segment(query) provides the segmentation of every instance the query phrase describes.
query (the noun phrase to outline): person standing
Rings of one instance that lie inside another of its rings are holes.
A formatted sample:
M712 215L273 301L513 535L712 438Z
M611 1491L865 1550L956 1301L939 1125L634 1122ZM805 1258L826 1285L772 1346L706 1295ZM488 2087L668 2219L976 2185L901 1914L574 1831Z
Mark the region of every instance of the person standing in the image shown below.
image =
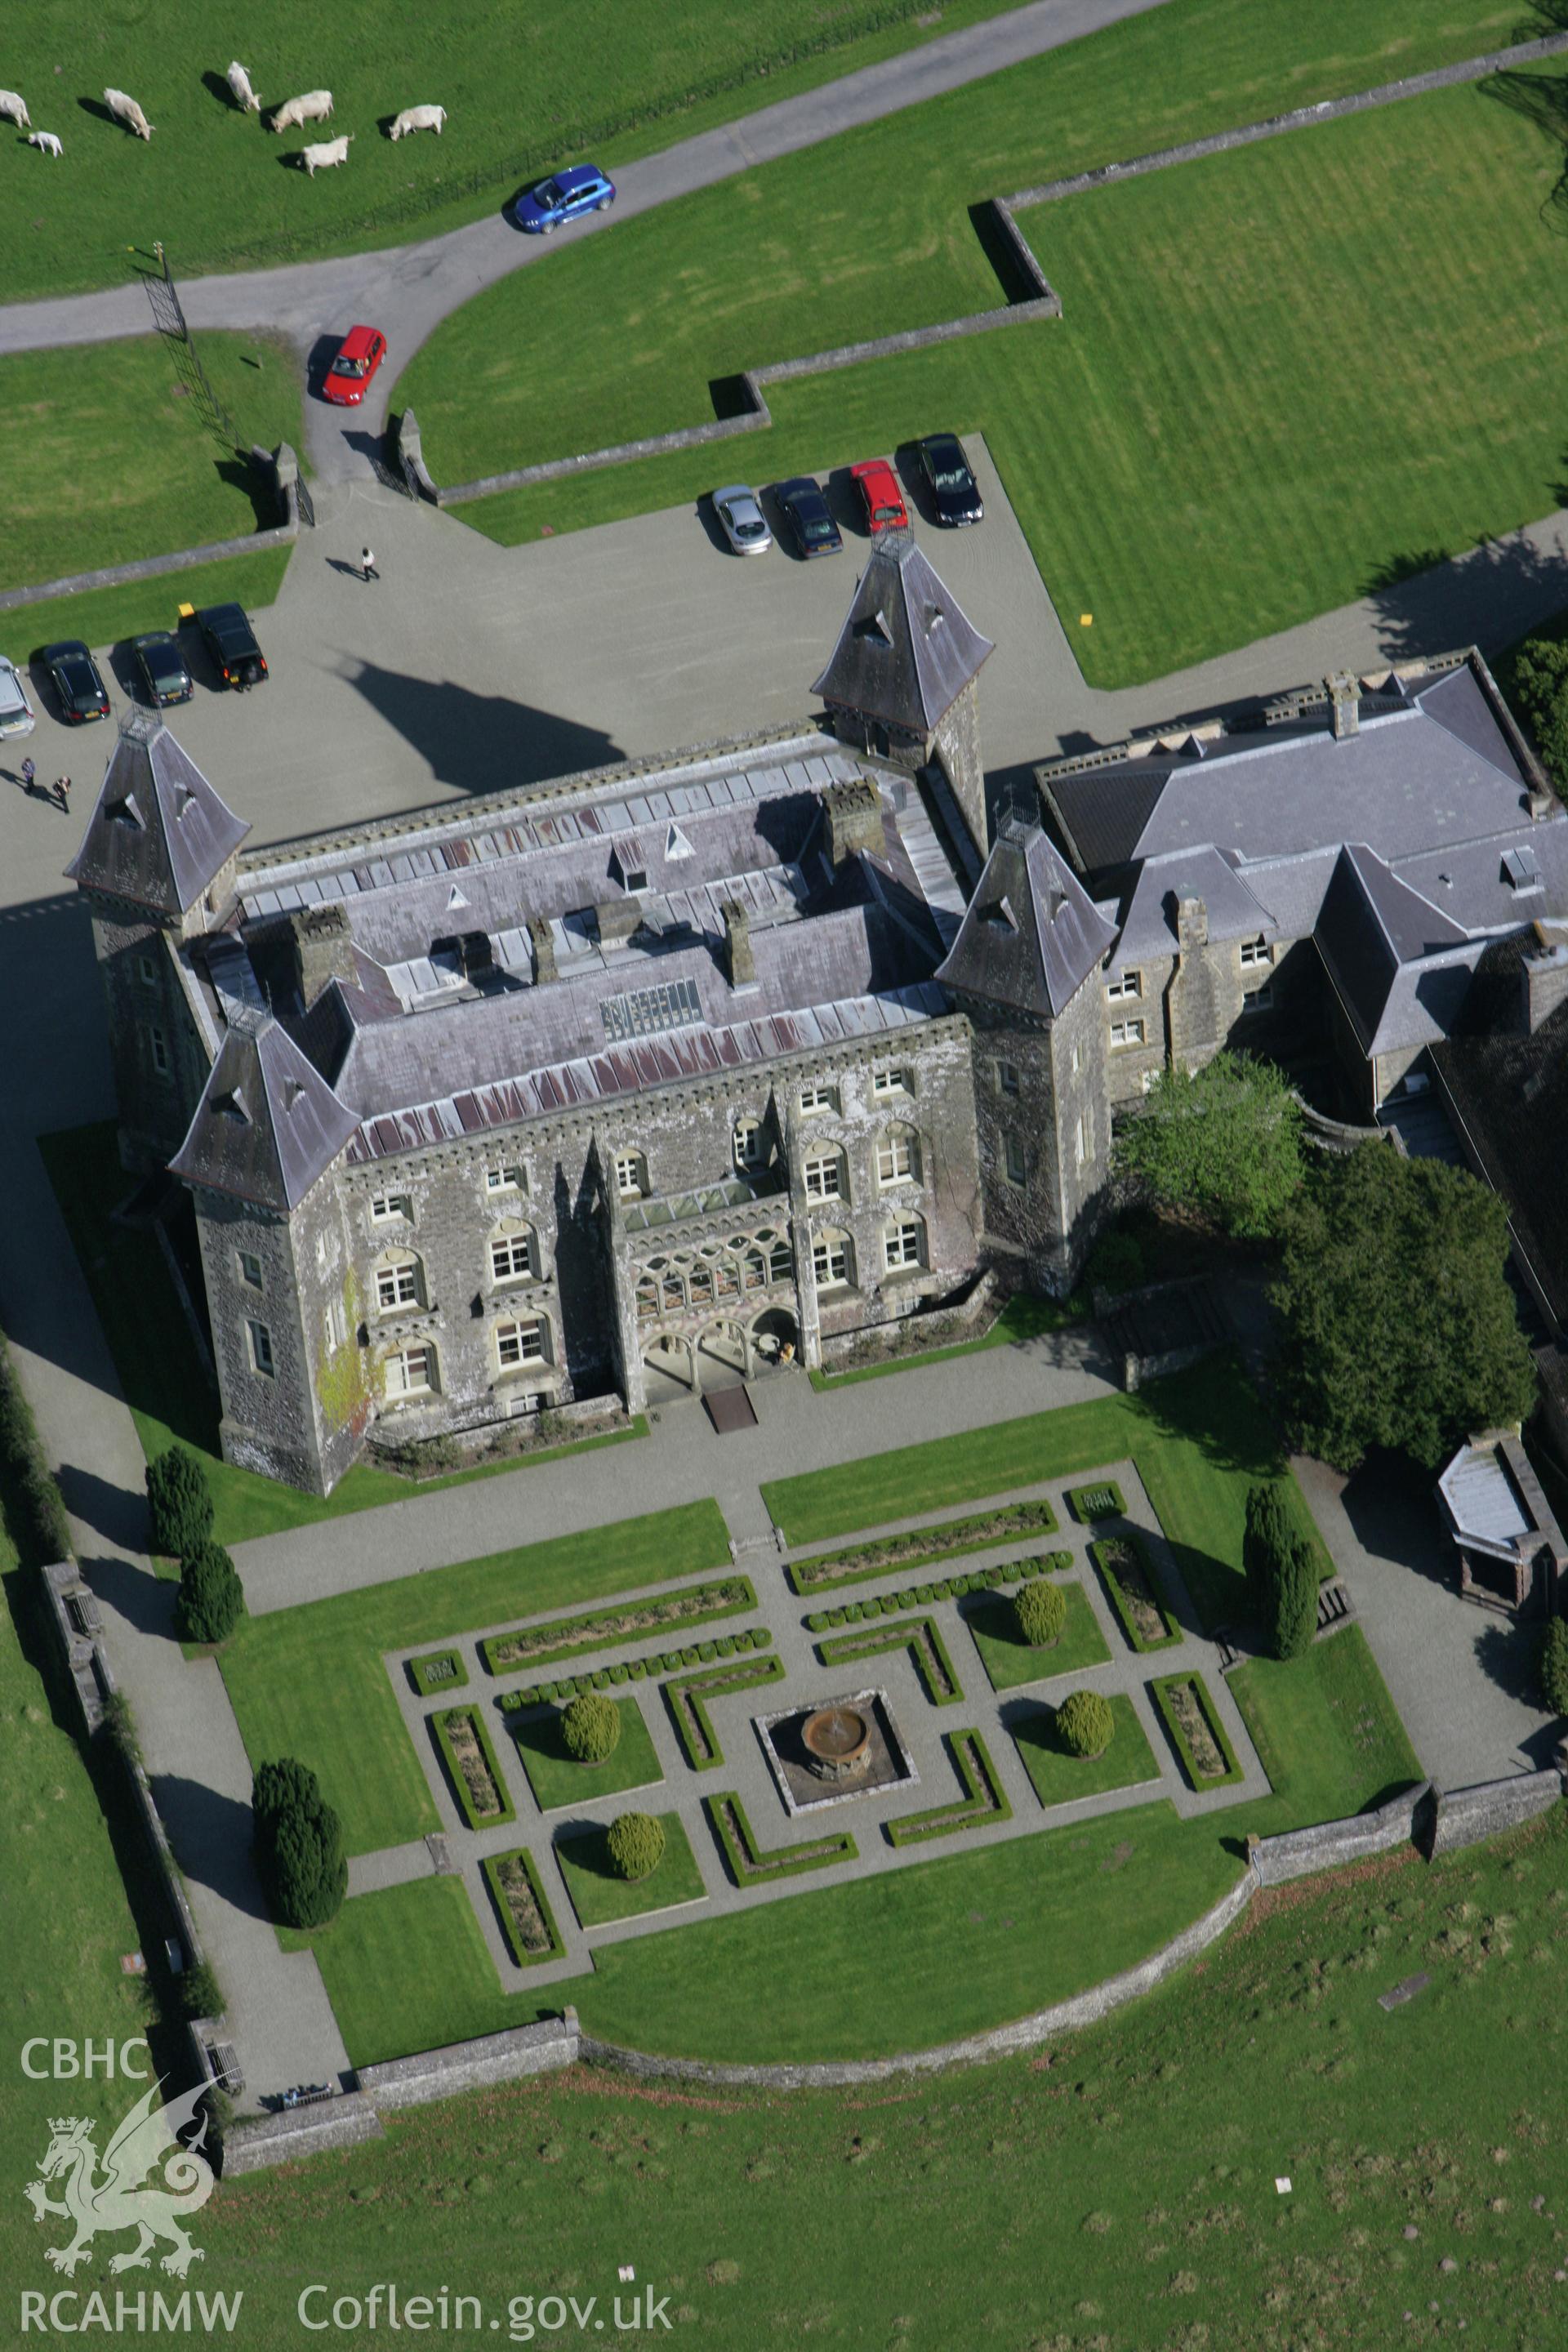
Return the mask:
M367 544L362 551L361 564L362 577L366 583L374 577L379 580L380 576L373 551Z
M36 776L36 765L31 757L26 757L22 762L21 774L24 790L27 796L32 795Z
M69 800L72 781L68 775L63 775L57 779L54 790L61 810L68 814Z

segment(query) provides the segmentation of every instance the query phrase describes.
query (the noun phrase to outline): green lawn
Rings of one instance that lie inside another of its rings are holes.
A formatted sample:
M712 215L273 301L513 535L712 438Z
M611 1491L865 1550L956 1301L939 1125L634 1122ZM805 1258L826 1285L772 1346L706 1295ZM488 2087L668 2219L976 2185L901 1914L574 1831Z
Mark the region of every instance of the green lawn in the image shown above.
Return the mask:
M1248 1809L1249 1822L1264 1834L1373 1806L1425 1775L1360 1627L1353 1624L1312 1646L1303 1659L1289 1664L1255 1658L1236 1668L1226 1679L1277 1795L1262 1809ZM1343 1800L1352 1788L1359 1791L1352 1808ZM1252 1822L1258 1810L1279 1817Z
M18 187L6 259L7 300L121 280L161 236L179 274L399 244L493 214L527 175L595 148L611 165L993 13L996 0L948 0L934 13L917 0L754 0L740 14L711 0L661 0L658 7L627 8L617 0L580 0L569 10L521 14L500 0L469 0L400 16L392 44L385 12L366 0L345 0L325 12L302 0L274 0L260 17L241 0L221 0L202 12L200 43L171 39L167 19L127 0L99 22L61 0L11 0L5 15L7 83L28 99L34 122L62 135L67 159L55 166L20 148L6 161ZM230 57L242 58L267 109L293 93L326 86L337 100L332 129L355 134L349 167L310 179L282 158L317 132L274 137L232 110L219 79ZM448 109L445 133L389 143L380 122L420 96ZM104 121L97 94L108 80L137 96L156 135L146 144Z
M11 464L0 587L8 589L237 536L282 520L270 486L207 428L166 340L152 333L131 340L0 355L0 414L6 415ZM302 442L302 394L293 352L269 337L214 333L200 337L199 352L216 396L232 417L242 446ZM160 610L187 596L165 580L160 585Z
M647 1877L633 1884L620 1877L610 1864L605 1832L597 1829L574 1837L558 1839L554 1850L581 1925L588 1930L617 1920L703 1900L706 1891L689 1842L678 1814L670 1811L658 1816L666 1832L666 1849L660 1863Z
M813 1388L821 1393L860 1381L945 1363L959 1358L1005 1345L1021 1345L1037 1337L1059 1330L1079 1318L1074 1305L1026 1292L1009 1299L983 1337L842 1371L811 1370L808 1376Z
M1110 1700L1116 1723L1112 1741L1100 1759L1079 1758L1067 1748L1056 1732L1056 1708L1047 1706L1028 1714L1010 1726L1018 1751L1042 1807L1049 1808L1159 1778L1158 1765L1129 1696L1115 1693Z
M95 648L105 648L131 635L177 625L177 605L237 601L254 614L276 602L292 550L284 545L194 567L174 574L68 596L37 601L0 612L0 652L21 667L47 642L77 636Z
M1561 447L1554 397L1568 310L1548 199L1563 163L1559 147L1520 114L1471 86L1080 195L1023 218L1066 316L770 390L775 428L742 445L752 479L831 467L943 424L984 432L1086 675L1102 687L1157 677L1363 594L1374 579L1552 509ZM435 476L448 483L705 419L713 385L752 365L996 306L997 280L972 226L969 208L991 194L1496 45L1513 25L1490 5L1446 9L1436 24L1403 0L1298 7L1285 0L1173 5L1089 41L648 215L477 297L413 359L397 394L417 408ZM700 451L581 475L461 509L467 520L508 542L682 501L712 486L716 456Z
M963 1615L994 1689L1000 1693L1106 1663L1111 1654L1083 1588L1074 1582L1061 1587L1068 1607L1062 1636L1053 1647L1032 1649L1018 1633L1013 1598L1000 1596L971 1605Z
M133 1187L119 1164L112 1122L40 1137L39 1148L93 1299L145 1454L150 1461L178 1442L200 1455L215 1501L214 1538L226 1546L536 1465L647 1434L647 1423L639 1414L622 1431L416 1482L363 1461L351 1468L324 1499L224 1462L218 1450L218 1394L198 1357L154 1236L112 1223L112 1211Z
M630 1696L614 1700L621 1721L621 1737L612 1755L601 1764L586 1764L570 1756L561 1738L561 1714L555 1713L510 1725L515 1748L541 1811L545 1812L661 1782L663 1776L637 1698Z
M311 1766L342 1818L347 1849L352 1854L405 1842L439 1826L424 1774L405 1727L383 1654L711 1568L728 1558L728 1535L716 1504L705 1501L243 1621L219 1659L251 1764L288 1755Z

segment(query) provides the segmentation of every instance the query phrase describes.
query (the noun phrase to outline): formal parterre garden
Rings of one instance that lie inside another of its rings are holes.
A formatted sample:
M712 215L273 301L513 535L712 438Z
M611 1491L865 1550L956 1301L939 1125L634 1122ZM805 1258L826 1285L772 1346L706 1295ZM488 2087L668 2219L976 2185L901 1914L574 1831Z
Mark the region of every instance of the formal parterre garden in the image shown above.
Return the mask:
M1256 1660L1222 1679L1207 1631L1243 1616L1239 1552L1247 1486L1275 1475L1309 1526L1253 1390L1224 1357L1174 1381L782 1482L763 1490L788 1551L923 1520L930 1573L899 1547L879 1573L807 1607L781 1567L726 1579L724 1522L704 1503L245 1622L221 1663L250 1754L293 1753L317 1771L356 1854L445 1831L456 1873L353 1896L313 1945L352 2056L361 2063L516 2024L573 2000L589 2031L633 2047L721 2058L827 2058L885 2053L974 2032L1079 1990L1147 1955L1235 1884L1247 1837L1362 1810L1420 1773L1360 1631L1341 1631L1291 1666ZM762 1717L782 1755L811 1708L871 1691L917 1770L860 1794L796 1780L812 1802L791 1820L758 1748ZM1165 1633L1146 1662L1089 1551L1115 1541L1133 1548ZM667 1832L652 1866L618 1886L611 1841L626 1812L649 1815ZM1028 1527L1001 1522L988 1550L952 1553L950 1531L1012 1496L1031 1507ZM1064 1490L1088 1483L1115 1493L1116 1517L1069 1512ZM407 1664L451 1655L468 1676L417 1688ZM729 1612L681 1625L668 1612L697 1594Z

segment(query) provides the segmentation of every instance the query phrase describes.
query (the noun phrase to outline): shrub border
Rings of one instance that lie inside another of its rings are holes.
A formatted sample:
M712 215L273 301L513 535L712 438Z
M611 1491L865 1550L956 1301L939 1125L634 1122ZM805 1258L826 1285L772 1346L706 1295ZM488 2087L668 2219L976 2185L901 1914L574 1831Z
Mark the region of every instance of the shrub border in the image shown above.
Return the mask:
M779 1849L761 1848L739 1796L731 1791L703 1798L703 1807L734 1882L740 1887L800 1874L858 1858L858 1848L851 1832L825 1832L820 1839L808 1839ZM731 1812L742 1843L738 1844L726 1818L726 1807ZM806 1849L819 1844L833 1850L810 1854Z
M883 1828L890 1844L898 1848L967 1831L987 1822L1002 1822L1011 1819L1013 1808L978 1730L968 1729L949 1734L946 1741L964 1788L964 1797L921 1812L884 1822Z
M1091 1482L1066 1490L1063 1502L1076 1523L1086 1526L1100 1525L1110 1518L1125 1517L1126 1506L1120 1484L1110 1478ZM1090 1514L1083 1506L1085 1497L1101 1492L1109 1493L1112 1499L1112 1507L1105 1513Z
M1089 1545L1089 1557L1105 1588L1119 1623L1135 1654L1147 1654L1177 1645L1184 1638L1183 1629L1173 1615L1162 1593L1150 1555L1140 1530L1129 1528L1124 1536L1097 1540ZM1102 1556L1110 1540L1129 1542L1138 1551L1154 1604L1167 1631L1160 1640L1149 1643L1140 1638L1131 1621L1129 1607L1114 1568Z
M915 1668L928 1700L936 1706L963 1702L963 1693L956 1672L933 1617L907 1617L883 1626L874 1622L818 1643L818 1655L825 1666L854 1663L907 1646L912 1653ZM950 1684L946 1693L939 1692L932 1684L927 1642Z
M1034 1578L1068 1572L1075 1566L1073 1553L1065 1550L1044 1554L1035 1554L985 1570L961 1572L953 1577L936 1580L926 1587L907 1587L897 1592L806 1613L803 1621L807 1630L816 1634L858 1623L996 1591Z
M718 1768L725 1761L703 1699L784 1680L786 1672L776 1653L764 1649L746 1658L727 1661L694 1675L673 1675L663 1682L660 1687L688 1766L698 1771ZM683 1696L688 1702L709 1752L702 1758L694 1753L690 1723L679 1701Z
M1004 1505L994 1511L970 1515L932 1528L907 1529L902 1535L859 1543L790 1562L787 1572L795 1594L807 1599L818 1591L906 1570L932 1565L1013 1541L1059 1531L1059 1521L1048 1499ZM816 1575L816 1570L862 1559L867 1551L908 1542L912 1548L907 1554L847 1569L839 1574ZM963 1539L965 1531L983 1527L994 1529L998 1521L1005 1523L998 1531Z
M625 1638L652 1641L662 1631L744 1613L758 1607L755 1591L748 1577L733 1573L676 1588L653 1597L650 1603L630 1601L578 1616L549 1620L537 1626L518 1625L507 1633L487 1636L479 1648L486 1672L497 1679L511 1673L532 1669L607 1646L616 1640L615 1626L629 1613L646 1605L664 1605L736 1589L743 1598L701 1605L667 1620L664 1628L648 1628L639 1636L635 1630ZM500 1660L494 1654L500 1647L524 1634L558 1633L567 1638L520 1659Z
M515 1805L500 1769L483 1716L482 1702L477 1698L429 1716L459 1809L468 1826L477 1832L490 1830L516 1820ZM453 1754L447 1731L447 1716L458 1714L469 1715L475 1725L478 1740L503 1803L500 1813L479 1817L474 1812L465 1777Z
M564 1947L552 1907L544 1893L537 1865L528 1847L520 1847L500 1854L484 1857L481 1872L495 1906L504 1938L516 1964L525 1969L542 1966L564 1956ZM507 1897L498 1880L501 1864L515 1860L521 1864L550 1937L549 1948L542 1953L531 1953L521 1945Z
M676 1675L709 1663L699 1658L700 1650L711 1645L715 1653L743 1658L747 1653L764 1653L772 1646L772 1631L764 1625L741 1628L734 1635L722 1637L718 1641L656 1654L647 1658L618 1659L588 1674L569 1675L501 1693L498 1704L502 1714L509 1715L537 1706L563 1704L585 1690L623 1690L627 1684L658 1680L664 1675ZM731 1643L731 1652L721 1653L725 1639Z
M423 1697L433 1697L467 1689L469 1685L468 1674L459 1651L454 1646L406 1660L407 1675L416 1693ZM456 1668L456 1676L430 1682L426 1677L426 1668L446 1660L452 1661Z
M1246 1775L1221 1722L1201 1673L1195 1668L1159 1677L1149 1685L1150 1695L1176 1748L1193 1791L1201 1794L1238 1782ZM1202 1712L1227 1768L1221 1775L1199 1774L1189 1744L1167 1696L1181 1683L1194 1685Z

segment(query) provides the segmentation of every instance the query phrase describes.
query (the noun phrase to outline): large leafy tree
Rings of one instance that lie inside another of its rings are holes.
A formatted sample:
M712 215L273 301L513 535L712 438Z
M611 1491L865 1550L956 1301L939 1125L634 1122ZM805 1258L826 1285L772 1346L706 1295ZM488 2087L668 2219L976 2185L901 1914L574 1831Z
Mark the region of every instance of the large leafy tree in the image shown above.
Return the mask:
M1562 794L1568 795L1568 642L1538 637L1527 640L1514 657L1511 684L1512 698L1527 723Z
M1317 1163L1284 1220L1282 1270L1274 1296L1280 1318L1279 1375L1282 1398L1296 1443L1345 1472L1353 1470L1372 1446L1399 1449L1431 1469L1468 1431L1521 1421L1534 1400L1534 1370L1504 1273L1508 1246L1506 1211L1493 1194L1468 1174L1432 1160L1406 1160L1387 1145L1370 1143Z
M313 1771L293 1759L261 1764L254 1776L252 1803L255 1848L258 1869L274 1915L286 1925L304 1928L321 1927L335 1917L346 1895L347 1873L339 1814L325 1801Z
M1199 1212L1237 1237L1258 1237L1272 1233L1300 1181L1300 1112L1285 1078L1272 1065L1222 1052L1195 1073L1171 1066L1158 1074L1138 1115L1128 1120L1118 1137L1118 1161L1159 1203Z

